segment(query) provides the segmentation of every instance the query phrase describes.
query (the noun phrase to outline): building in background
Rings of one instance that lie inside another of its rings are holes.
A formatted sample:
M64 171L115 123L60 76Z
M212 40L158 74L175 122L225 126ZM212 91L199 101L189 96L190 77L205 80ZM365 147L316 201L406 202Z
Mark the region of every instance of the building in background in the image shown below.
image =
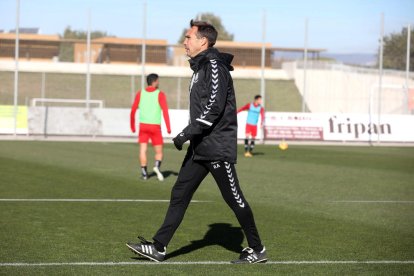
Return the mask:
M59 57L64 45L66 50L69 43L71 49L70 54L70 61L77 63L84 63L86 59L87 44L85 40L60 38L58 35L44 35L38 34L39 29L33 28L27 28L19 30L24 32L19 34L20 53L19 51L20 60L31 61L44 61L55 62L59 61ZM91 40L91 63L114 64L142 64L142 44L143 40L139 38L129 38L104 37ZM182 45L168 45L167 41L162 39L145 39L146 51L145 63L149 65L160 65L187 66L187 62L188 58ZM232 65L239 68L260 68L262 61L262 43L252 42L217 41L216 46L221 52L226 52L234 55L234 59ZM289 59L294 60L305 51L303 48L286 48L274 47L269 43L265 43L265 68L281 68L281 63ZM15 37L15 33L0 33L0 60L14 60ZM319 59L319 54L326 49L308 49L308 53L311 55L310 59ZM285 53L285 58L279 59L280 53Z
M91 40L91 59L93 63L101 63L142 64L142 39L134 38L103 37ZM145 40L146 50L146 64L163 65L167 65L167 41L159 39L153 39L149 40ZM74 43L74 62L81 63L85 62L86 58L87 45L85 41L79 41Z
M19 59L26 61L57 61L59 55L60 39L58 35L47 35L20 33L19 36ZM14 60L15 56L15 33L0 33L0 60Z

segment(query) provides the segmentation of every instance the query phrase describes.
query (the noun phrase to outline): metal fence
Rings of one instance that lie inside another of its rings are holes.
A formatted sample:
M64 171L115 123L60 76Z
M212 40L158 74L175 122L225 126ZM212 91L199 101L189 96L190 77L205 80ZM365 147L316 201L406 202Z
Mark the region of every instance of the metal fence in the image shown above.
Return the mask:
M264 93L266 110L273 111L322 113L327 112L369 114L397 114L408 115L414 113L414 93L413 58L414 38L410 22L404 22L397 18L389 18L380 14L375 22L368 22L366 18L350 18L360 22L361 29L353 32L345 32L348 21L338 21L333 15L323 18L298 18L296 24L282 28L272 28L271 24L284 24L283 19L264 22L263 33L263 45L270 38L279 37L281 31L289 32L294 39L290 41L280 41L280 47L296 46L296 51L270 51L264 46L264 52L273 68L250 68L250 76L234 78L239 103L250 102L254 94ZM30 101L35 98L102 100L106 107L119 108L126 108L130 106L136 93L143 85L144 78L139 74L94 74L89 72L75 73L45 72L41 70L22 71L16 59L15 67L11 70L0 65L0 105L30 105ZM185 109L188 105L188 89L189 77L187 73L177 76L166 76L161 78L161 87L167 94L170 108ZM173 48L170 44L166 52L166 67L176 65L187 66L184 58L170 55ZM317 49L327 48L323 41L328 42L335 39L343 46L333 50L328 48L327 52L316 55L307 52L312 48ZM355 33L362 31L366 36L359 43L355 41ZM278 18L277 12L268 10L265 18ZM398 35L400 42L396 44L391 43L393 35ZM146 63L140 64L141 59L135 64L144 68L141 72L151 73L145 70ZM316 45L313 41L315 37L323 37ZM277 70L280 77L269 77ZM263 29L258 22L256 30ZM236 70L247 69L239 66Z

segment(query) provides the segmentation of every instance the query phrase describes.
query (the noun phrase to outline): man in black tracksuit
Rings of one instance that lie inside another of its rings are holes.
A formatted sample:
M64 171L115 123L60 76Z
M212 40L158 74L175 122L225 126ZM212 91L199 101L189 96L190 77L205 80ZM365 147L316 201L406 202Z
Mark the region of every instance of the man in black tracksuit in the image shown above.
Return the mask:
M165 257L165 250L182 220L193 195L202 181L208 173L212 174L218 186L225 201L234 212L246 236L249 246L243 250L238 260L233 261L233 263L254 263L267 261L266 251L261 242L255 223L252 211L240 188L234 164L237 158L237 112L235 95L232 78L229 71L234 70L230 64L234 56L229 54L221 53L213 47L217 37L217 32L213 26L205 22L191 21L184 43L187 54L190 58L190 64L193 74L190 85L190 123L179 135L173 139L176 149L181 150L184 143L189 140L190 144L175 184L172 190L170 204L164 222L153 238L153 243L141 238L142 242L138 244L127 243L128 247L136 253L155 261L163 261Z

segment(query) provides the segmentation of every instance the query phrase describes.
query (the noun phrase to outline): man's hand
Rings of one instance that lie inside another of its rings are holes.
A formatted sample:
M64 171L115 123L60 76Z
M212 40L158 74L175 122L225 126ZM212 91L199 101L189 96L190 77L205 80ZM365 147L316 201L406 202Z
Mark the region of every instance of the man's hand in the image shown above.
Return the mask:
M173 137L173 140L174 144L176 148L180 151L181 151L184 143L188 140L185 135L184 132L179 133L174 139Z
M136 131L135 126L131 126L131 130L134 134Z

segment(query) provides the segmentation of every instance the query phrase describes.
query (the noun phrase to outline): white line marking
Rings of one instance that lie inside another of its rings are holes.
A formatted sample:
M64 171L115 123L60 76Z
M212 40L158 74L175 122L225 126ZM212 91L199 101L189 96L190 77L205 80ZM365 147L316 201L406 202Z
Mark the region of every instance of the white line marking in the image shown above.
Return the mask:
M339 201L331 201L331 203L397 203L410 204L414 204L414 201L407 201L389 200L376 200L378 201L372 200L343 200Z
M170 200L158 199L6 199L2 198L4 199L0 199L0 202L170 202ZM192 200L191 203L201 203L212 202L210 201L196 200Z
M218 261L187 261L189 262L176 261L168 262L170 261L160 262L138 261L136 262L64 262L60 263L56 262L46 263L0 263L0 267L11 266L17 267L38 266L117 266L140 265L207 265L227 265L231 264L230 262ZM314 265L357 264L414 264L414 260L408 260L404 261L396 260L378 260L356 261L351 260L349 261L332 261L323 260L319 261L269 261L265 264L282 265L308 265L306 264Z

